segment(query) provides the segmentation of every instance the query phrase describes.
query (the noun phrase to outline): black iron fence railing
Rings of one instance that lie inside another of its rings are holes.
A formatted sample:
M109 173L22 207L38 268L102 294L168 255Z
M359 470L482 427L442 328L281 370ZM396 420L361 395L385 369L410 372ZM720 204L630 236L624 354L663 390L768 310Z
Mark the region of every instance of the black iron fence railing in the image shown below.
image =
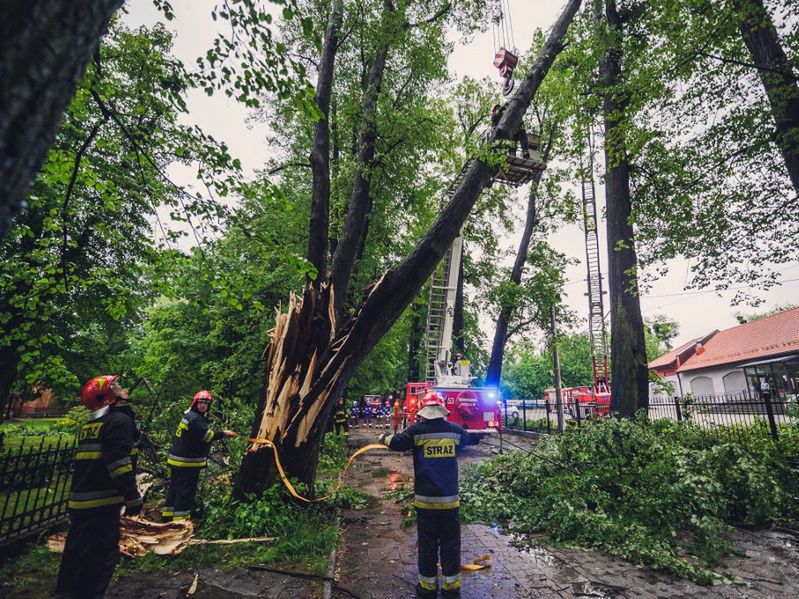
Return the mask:
M67 497L69 491L76 439L71 434L20 439L20 444L0 448L0 546L49 528L67 518Z
M719 437L745 442L766 437L776 441L789 425L799 424L799 405L794 397L771 397L767 395L753 396L745 392L735 394L676 397L656 396L650 398L648 412L650 420L668 419L681 423L688 423L710 432ZM506 429L531 431L543 433L558 432L555 403L548 400L512 400L503 403L503 422ZM581 427L607 415L608 408L592 402L579 402L575 399L564 399L564 425L567 430Z
M675 397L657 396L650 398L648 413L650 420L669 419L679 422L690 423L700 428L713 431L721 435L742 441L749 441L756 437L762 437L764 429L773 440L777 440L785 427L796 423L798 414L796 402L786 397L753 396L744 392L736 394Z

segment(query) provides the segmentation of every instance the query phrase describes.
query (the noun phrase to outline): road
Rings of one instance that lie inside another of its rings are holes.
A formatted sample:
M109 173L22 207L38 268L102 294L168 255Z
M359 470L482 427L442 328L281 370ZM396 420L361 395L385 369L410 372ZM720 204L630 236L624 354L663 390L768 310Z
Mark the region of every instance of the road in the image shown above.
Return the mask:
M466 563L483 554L492 555L493 568L464 575L462 599L500 598L505 599L569 598L582 597L645 599L688 597L722 599L799 597L799 533L784 529L759 531L736 530L734 539L741 556L731 556L726 563L727 569L739 577L741 584L704 587L592 551L549 548L529 540L524 546L496 526L466 525L462 527L462 562ZM368 509L343 513L343 539L337 553L336 578L339 589L332 592L335 598L355 597L359 599L396 599L413 597L417 579L415 526L401 528L403 503L394 497L402 490L412 488L412 457L390 452L373 451L358 460L348 475L347 484L372 495L372 502ZM472 462L486 459L499 450L497 440L465 449L461 461ZM355 429L349 437L352 449L374 441L379 429ZM530 447L530 440L511 437L509 441L523 448Z

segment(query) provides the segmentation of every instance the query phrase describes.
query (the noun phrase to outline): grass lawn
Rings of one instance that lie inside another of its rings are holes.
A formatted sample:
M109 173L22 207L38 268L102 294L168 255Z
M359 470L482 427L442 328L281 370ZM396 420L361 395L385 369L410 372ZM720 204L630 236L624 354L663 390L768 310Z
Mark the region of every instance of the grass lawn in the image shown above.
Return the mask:
M21 446L35 448L42 447L47 448L57 445L60 439L62 444L73 441L75 436L73 432L68 432L68 421L63 418L31 418L23 419L13 419L0 423L0 431L3 435L3 442L0 452L17 449Z

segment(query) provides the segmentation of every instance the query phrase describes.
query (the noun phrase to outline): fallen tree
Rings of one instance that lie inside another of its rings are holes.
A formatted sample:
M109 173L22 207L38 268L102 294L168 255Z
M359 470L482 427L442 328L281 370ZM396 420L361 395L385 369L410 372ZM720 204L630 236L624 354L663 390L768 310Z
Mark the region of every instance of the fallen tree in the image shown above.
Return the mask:
M317 279L326 281L307 285L301 298L291 296L286 313L278 313L269 345L264 353L265 369L264 389L252 428L252 436L268 438L276 444L287 473L305 483L312 489L322 436L336 397L341 393L358 366L415 297L453 241L482 191L492 179L497 167L482 158L468 163L453 195L426 233L404 260L386 272L364 291L362 303L345 323L337 323L335 313L335 287L318 273ZM501 140L509 140L521 121L542 81L562 48L566 32L581 4L581 0L569 0L535 61L509 102L502 119L489 133L482 150L489 151ZM277 479L272 454L251 446L244 459L233 490L237 497L259 492Z

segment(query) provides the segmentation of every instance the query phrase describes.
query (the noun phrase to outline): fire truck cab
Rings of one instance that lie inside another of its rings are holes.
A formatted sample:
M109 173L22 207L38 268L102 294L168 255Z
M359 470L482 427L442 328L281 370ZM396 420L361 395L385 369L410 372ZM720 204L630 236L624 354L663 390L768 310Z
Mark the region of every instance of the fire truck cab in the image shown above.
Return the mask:
M441 396L446 407L450 413L447 420L456 423L463 427L470 435L474 443L484 436L502 432L502 416L499 391L495 388L455 386L444 386L434 385L429 382L414 382L407 384L403 409L408 425L415 423L416 413L421 407L422 398L429 389L433 389Z

